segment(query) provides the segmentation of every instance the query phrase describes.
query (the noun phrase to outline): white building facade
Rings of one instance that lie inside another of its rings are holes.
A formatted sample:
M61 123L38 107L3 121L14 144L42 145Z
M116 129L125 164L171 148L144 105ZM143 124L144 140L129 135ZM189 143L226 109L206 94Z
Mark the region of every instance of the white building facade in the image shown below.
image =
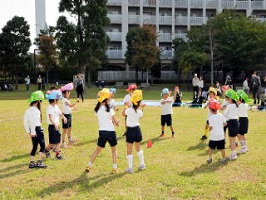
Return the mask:
M127 49L126 36L130 29L143 24L151 24L156 26L156 31L158 35L158 39L157 44L162 51L161 56L163 66L171 65L171 61L173 53L172 44L172 40L176 38L181 38L186 40L186 33L192 26L200 26L207 22L208 18L216 15L226 9L231 9L244 14L247 16L252 16L262 21L266 20L266 0L108 0L107 6L108 8L108 16L110 19L111 23L109 27L107 27L106 32L111 40L107 53L109 62L109 70L130 70L125 61L125 53Z

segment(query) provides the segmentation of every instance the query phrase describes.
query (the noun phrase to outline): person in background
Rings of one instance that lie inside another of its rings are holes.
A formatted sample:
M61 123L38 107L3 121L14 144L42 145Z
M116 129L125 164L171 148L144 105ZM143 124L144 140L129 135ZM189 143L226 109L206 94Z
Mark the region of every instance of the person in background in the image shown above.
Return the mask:
M174 89L174 96L173 96L174 98L174 102L172 106L175 107L180 107L182 103L182 92L180 92L179 87L176 85Z
M198 93L203 91L204 85L204 81L202 76L199 77L198 86Z
M249 94L250 90L248 83L248 79L249 80L247 76L243 82L243 91L247 94Z
M79 73L77 76L76 90L77 94L78 101L80 96L82 100L83 103L84 101L83 93L84 91L84 81L81 75Z
M40 74L37 79L38 90L41 90L42 82L42 78Z
M193 100L197 98L198 96L198 88L199 90L198 84L199 80L196 73L195 72L193 79L192 79L193 93Z
M230 87L232 90L233 88L233 82L230 76L231 75L227 75L226 77L225 84L226 85Z
M26 91L29 91L30 82L30 78L28 74L27 77L23 80L25 80L26 87Z
M251 89L253 96L255 106L256 105L260 103L259 91L261 83L260 78L257 74L256 70L252 75L250 81Z

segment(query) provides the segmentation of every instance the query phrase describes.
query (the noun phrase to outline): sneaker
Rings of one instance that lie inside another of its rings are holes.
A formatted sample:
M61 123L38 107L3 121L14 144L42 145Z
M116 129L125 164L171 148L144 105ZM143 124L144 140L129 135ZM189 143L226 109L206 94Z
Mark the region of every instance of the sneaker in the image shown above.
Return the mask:
M70 139L68 143L68 144L72 144L76 142L78 140Z
M58 160L63 160L65 158L61 157L63 156L59 154L59 156L58 154L55 158Z
M91 172L92 171L92 167L87 166L85 169L86 172Z
M61 148L67 148L68 146L64 143L62 143Z
M145 164L139 166L139 170L145 170L146 168Z
M206 140L207 138L206 134L205 136L204 134L201 138L201 140Z
M29 168L36 168L37 166L36 162L34 161L30 161L29 166Z
M226 164L227 162L226 158L222 159L221 159L220 163L221 161L221 164Z
M207 161L208 164L211 164L212 162L212 158L209 158Z
M50 158L51 156L50 152L46 150L45 152L46 156L46 158Z
M236 160L237 158L237 154L231 154L229 158L231 160Z
M162 134L158 137L164 137L165 135L166 134Z
M40 168L47 168L48 166L41 161L38 161L36 165L38 165L35 167Z
M127 173L133 173L133 171L134 173L133 168L128 168L124 171Z
M111 174L117 174L119 170L117 169L119 168L113 168L111 172Z

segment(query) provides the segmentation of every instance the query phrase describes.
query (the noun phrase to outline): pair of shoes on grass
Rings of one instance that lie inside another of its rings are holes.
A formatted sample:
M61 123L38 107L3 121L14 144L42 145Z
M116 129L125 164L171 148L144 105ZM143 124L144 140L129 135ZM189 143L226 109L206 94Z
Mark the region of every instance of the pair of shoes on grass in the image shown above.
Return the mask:
M36 162L34 161L30 161L29 166L29 168L47 168L48 166L41 161Z

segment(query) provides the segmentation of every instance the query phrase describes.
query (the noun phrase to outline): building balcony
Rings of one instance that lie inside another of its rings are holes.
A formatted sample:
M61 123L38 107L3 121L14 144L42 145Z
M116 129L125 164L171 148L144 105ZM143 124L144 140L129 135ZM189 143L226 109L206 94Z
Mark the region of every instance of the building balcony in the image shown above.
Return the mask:
M163 59L172 59L172 50L163 50L160 54L160 58Z
M266 18L258 18L256 19L260 22L266 22Z
M140 15L128 15L128 24L140 24Z
M187 35L188 34L184 33L180 32L182 33L177 33L175 34L175 38L179 38L185 41L187 41L188 40Z
M151 7L149 6L154 7L156 6L156 0L143 0L143 6L146 6Z
M172 34L170 33L159 33L159 42L172 42Z
M191 8L198 8L196 9L200 8L203 8L203 3L205 3L201 0L191 0L190 5Z
M160 24L171 25L172 23L172 16L160 16L159 21Z
M140 0L128 0L128 5L131 6L137 6L135 5L139 6L140 4ZM121 3L121 0L120 1Z
M160 0L159 5L162 7L172 7L172 0Z
M107 14L107 16L110 20L111 24L121 24L122 22L122 15L112 14Z
M117 5L115 6L120 5L121 5L121 0L108 0L107 3L107 5Z
M143 23L146 24L156 24L156 16L154 16L144 15L143 18Z
M178 8L187 8L188 6L188 1L186 0L176 0L175 3L175 7Z
M206 3L206 8L209 9L217 9L218 7L218 1L216 0L207 0Z
M227 9L234 9L235 8L234 1L222 1L222 8Z
M249 4L248 1L236 1L236 9L248 9L249 8Z
M188 17L186 16L177 16L175 19L175 24L178 25L182 25L187 26L188 22Z
M191 17L190 20L190 25L200 26L201 25L205 22L204 19L205 21L205 17ZM207 22L207 19L206 20Z
M108 60L109 59L123 59L122 50L107 50L106 54L107 53Z
M260 9L260 11L263 7L263 1L252 1L251 4L251 8L254 9Z
M111 41L122 41L122 33L120 32L106 32L106 33L109 37Z

